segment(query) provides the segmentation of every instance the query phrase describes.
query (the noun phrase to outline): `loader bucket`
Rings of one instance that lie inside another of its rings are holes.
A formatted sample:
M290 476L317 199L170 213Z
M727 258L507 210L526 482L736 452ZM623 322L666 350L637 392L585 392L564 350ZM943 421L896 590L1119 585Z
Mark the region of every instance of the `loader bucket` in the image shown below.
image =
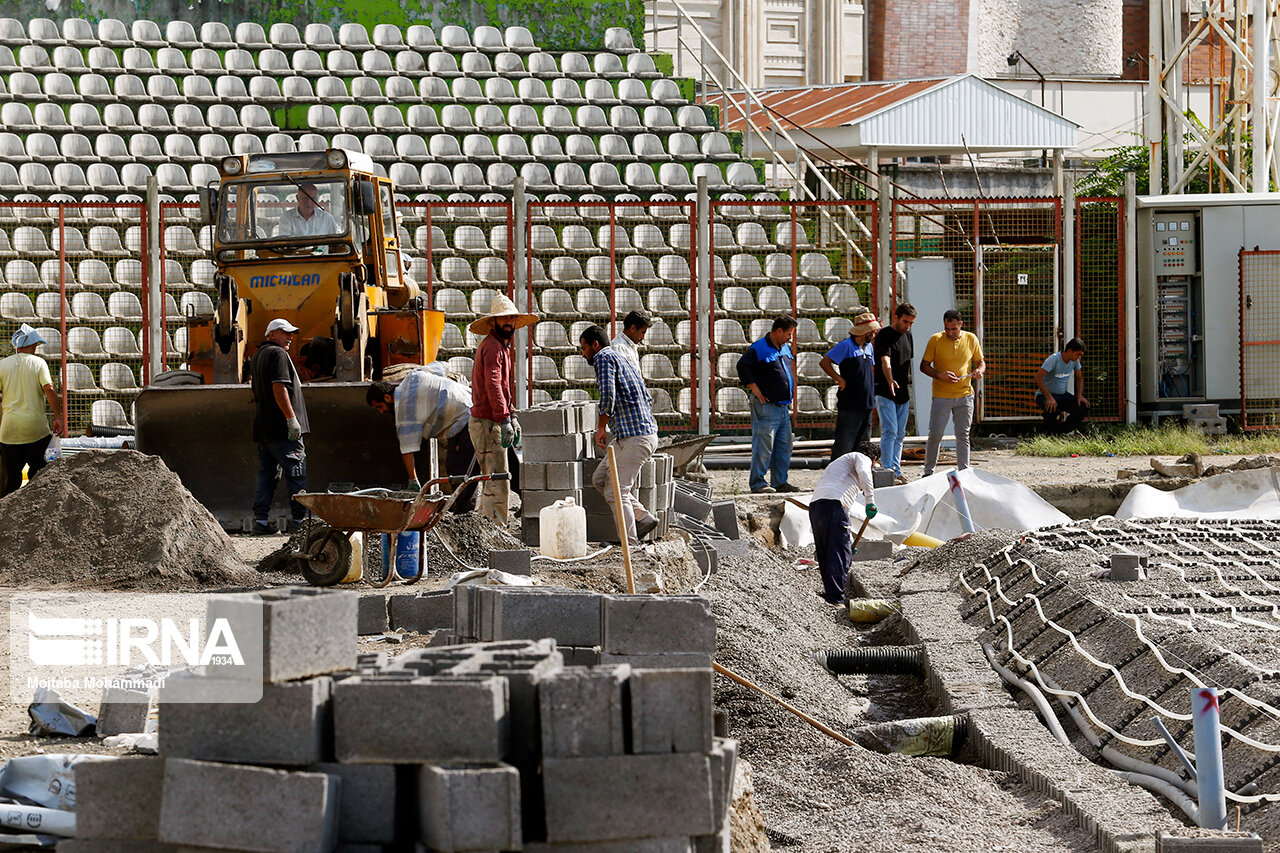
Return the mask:
M146 387L137 398L135 414L137 450L160 457L199 501L207 507L224 528L233 531L250 530L257 466L257 446L252 439L253 403L249 385ZM305 437L309 491L326 491L335 483L353 484L357 487L404 483L406 479L392 421L365 404L366 383L313 383L302 386L312 432ZM289 515L283 482L278 487L271 515L273 520Z

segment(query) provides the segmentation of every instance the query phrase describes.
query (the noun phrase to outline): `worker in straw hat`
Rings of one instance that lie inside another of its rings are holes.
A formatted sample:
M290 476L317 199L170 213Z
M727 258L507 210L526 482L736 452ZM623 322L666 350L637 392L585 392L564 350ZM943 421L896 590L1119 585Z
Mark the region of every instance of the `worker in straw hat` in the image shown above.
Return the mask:
M15 491L21 486L23 467L27 468L32 479L45 466L44 454L52 438L44 407L46 400L54 416L53 430L61 433L62 421L59 398L54 390L47 361L35 354L37 346L47 342L32 326L23 323L11 338L15 353L0 361L0 394L3 416L0 420L0 497Z
M469 324L470 331L483 338L474 357L472 375L472 404L469 429L476 456L483 474L505 473L509 471L507 449L519 445L519 426L514 414L512 341L516 330L534 324L537 315L521 313L510 299L502 294L495 294L488 313ZM479 504L480 514L505 525L508 519L509 483L505 480L484 481Z
M847 337L829 350L820 361L820 368L838 384L835 431L831 460L835 460L867 442L870 438L871 414L875 407L875 362L873 340L881 325L873 313L865 310L855 315Z

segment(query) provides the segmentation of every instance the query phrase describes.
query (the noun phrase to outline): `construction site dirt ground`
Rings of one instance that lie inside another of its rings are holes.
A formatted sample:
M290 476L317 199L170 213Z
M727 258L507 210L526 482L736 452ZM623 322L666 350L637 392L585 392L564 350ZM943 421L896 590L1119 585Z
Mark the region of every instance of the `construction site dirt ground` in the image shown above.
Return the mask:
M754 797L773 849L839 851L1082 851L1098 849L1093 838L1056 801L1010 774L945 759L885 755L839 744L760 695L724 679L717 679L716 705L727 714L729 734L742 742L740 755L753 767ZM833 676L811 659L814 650L903 642L897 616L871 626L852 623L845 610L823 603L817 570L794 565L799 554L780 550L767 522L780 497L749 495L744 471L714 471L715 495L737 497L742 534L755 539L749 559L725 558L699 591L711 598L718 622L718 661L844 733L865 724L938 713L922 681L916 676ZM1039 459L1014 456L1010 451L977 451L973 462L986 470L1031 485L1073 485L1114 483L1117 469L1148 469L1148 458ZM40 752L113 752L95 738L59 739L28 736L26 706L7 700L0 715L0 759ZM534 574L545 582L613 592L624 589L621 557L616 550L591 563L546 574L535 561ZM891 562L855 563L856 576L870 594L892 595L898 570L916 549L907 549ZM495 529L477 538L472 528L478 521L459 522L456 545L463 560L480 562L486 547L508 545L507 536ZM232 537L239 558L252 567L283 545L286 537ZM692 562L662 565L667 592L686 592L703 580ZM438 588L458 566L433 554L428 578L410 590ZM361 638L361 649L395 652L427 640L411 636L393 642L380 638ZM301 583L301 578L283 570L257 575L262 587ZM791 480L804 489L816 483L818 471L795 471ZM659 568L659 557L638 557L636 571ZM9 607L0 607L0 624L8 634ZM754 842L734 849L766 849L758 835ZM206 588L185 593L204 597L216 591ZM1214 457L1215 464L1228 464L1240 457ZM6 672L10 648L0 648ZM9 587L1 595L31 591ZM1029 712L1027 725L1040 725Z

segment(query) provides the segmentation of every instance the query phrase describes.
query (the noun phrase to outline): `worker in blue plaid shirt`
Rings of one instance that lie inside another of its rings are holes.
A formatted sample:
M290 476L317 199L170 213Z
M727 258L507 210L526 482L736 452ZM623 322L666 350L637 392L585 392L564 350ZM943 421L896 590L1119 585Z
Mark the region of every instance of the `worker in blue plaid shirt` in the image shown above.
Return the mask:
M641 503L632 490L644 462L651 457L657 448L657 425L652 410L652 399L636 367L612 348L605 331L594 324L580 334L581 355L594 367L598 388L598 424L594 442L603 451L611 440L613 445L619 488L622 498L621 514L629 543L638 546L640 540L657 528L658 520ZM610 479L607 456L596 468L592 483L614 511L618 512Z

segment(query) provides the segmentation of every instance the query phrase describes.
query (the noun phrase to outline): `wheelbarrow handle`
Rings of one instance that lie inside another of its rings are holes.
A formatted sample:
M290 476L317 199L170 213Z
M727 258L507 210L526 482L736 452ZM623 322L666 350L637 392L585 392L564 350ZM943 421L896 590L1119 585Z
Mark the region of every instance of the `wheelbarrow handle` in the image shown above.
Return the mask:
M512 475L508 472L485 474L472 476L462 475L454 475L433 479L423 484L424 490L436 485L448 483L455 486L490 480L509 480Z

